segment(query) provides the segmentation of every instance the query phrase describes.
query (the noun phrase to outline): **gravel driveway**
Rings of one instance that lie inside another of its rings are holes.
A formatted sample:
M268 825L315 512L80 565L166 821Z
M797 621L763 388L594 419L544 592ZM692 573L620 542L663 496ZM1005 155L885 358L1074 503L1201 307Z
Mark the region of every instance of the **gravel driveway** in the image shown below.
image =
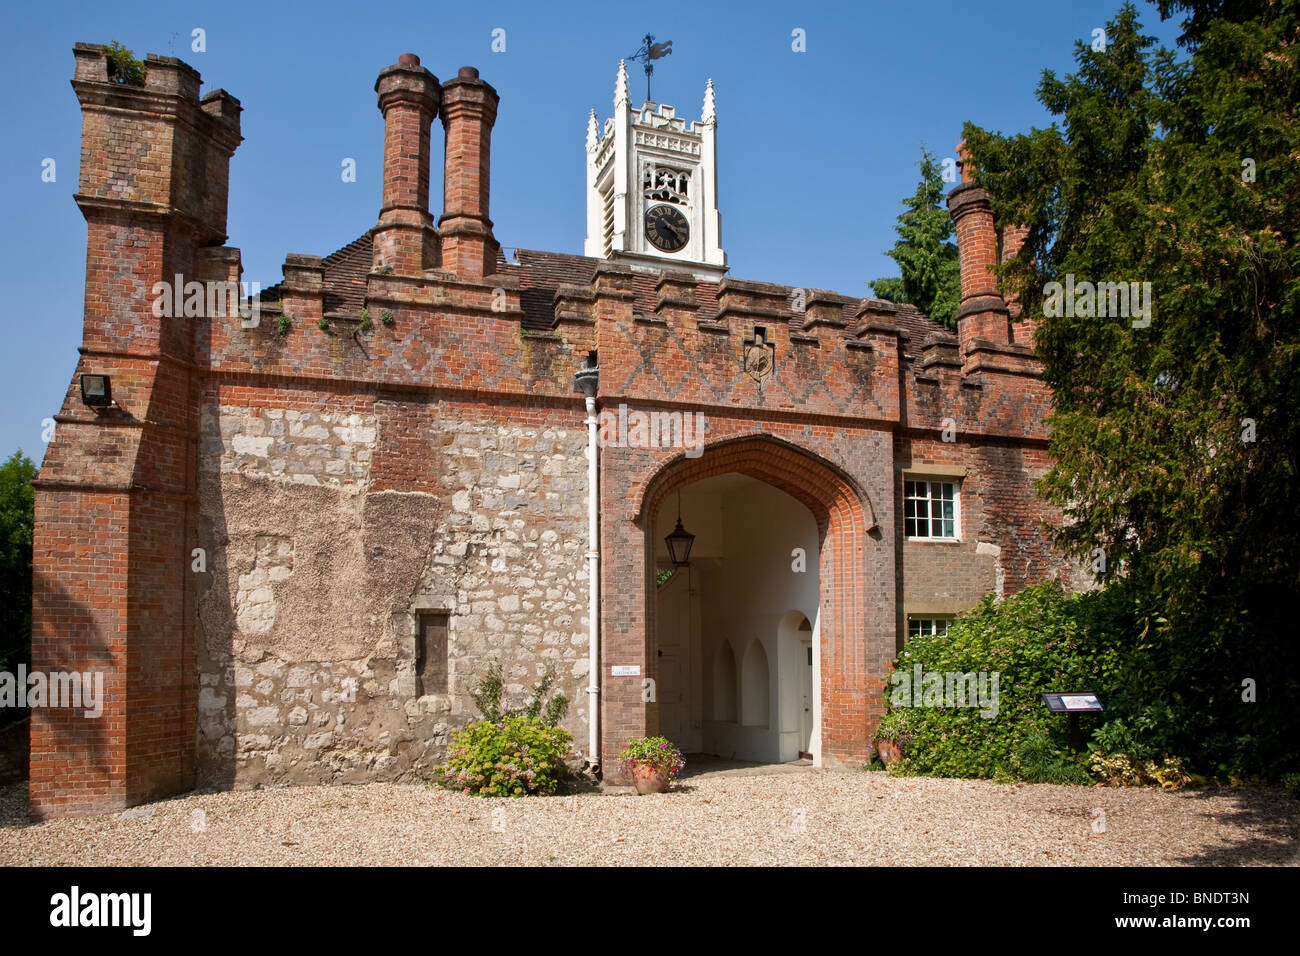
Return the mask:
M654 796L584 794L554 798L486 800L418 785L381 784L193 794L113 815L29 824L24 784L0 790L0 865L220 864L225 865L689 864L1086 865L1297 865L1300 801L1278 789L1254 788L1173 793L1156 790L1070 787L919 778L892 778L885 774L771 767L708 772L685 778L671 794Z

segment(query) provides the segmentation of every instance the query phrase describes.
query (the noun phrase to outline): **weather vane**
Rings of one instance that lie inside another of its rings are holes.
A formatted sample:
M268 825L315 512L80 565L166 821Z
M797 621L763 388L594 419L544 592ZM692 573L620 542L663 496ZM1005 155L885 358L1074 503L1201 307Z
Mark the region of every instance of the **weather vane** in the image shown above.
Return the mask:
M650 90L650 78L653 73L654 69L651 61L664 57L672 53L672 40L655 43L653 35L647 34L643 39L643 43L636 53L627 58L634 61L643 60L647 83L647 93L646 100L652 102Z

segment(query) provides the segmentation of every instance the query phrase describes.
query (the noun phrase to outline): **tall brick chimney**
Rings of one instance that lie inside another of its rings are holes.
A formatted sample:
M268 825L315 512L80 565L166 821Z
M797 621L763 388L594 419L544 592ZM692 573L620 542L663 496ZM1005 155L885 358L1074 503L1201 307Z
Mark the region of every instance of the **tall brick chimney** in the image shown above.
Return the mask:
M385 120L383 190L379 221L373 232L373 268L388 268L398 275L421 276L424 270L438 266L438 242L429 208L430 164L430 128L439 110L440 88L438 79L421 65L418 56L408 53L400 55L398 63L382 69L375 83L379 107Z
M473 280L495 273L499 247L493 235L489 215L490 139L500 99L494 88L479 78L477 68L461 67L456 78L445 83L442 90L442 120L445 130L444 209L439 224L442 253L442 268L462 278Z
M239 279L239 250L224 248L229 161L241 140L238 101L220 89L199 98L200 74L177 58L148 56L143 86L111 81L104 46L76 44L73 86L83 112L79 205L88 225L82 352L36 482L33 557L32 672L76 674L102 685L101 714L89 715L85 707L34 707L31 720L30 809L33 819L119 809L194 786L196 732L193 545L200 382L193 370L201 322L228 321L231 316L163 318L152 314L157 283ZM85 403L78 384L82 374L110 376L112 406Z
M1003 294L1010 313L1012 343L1032 348L1036 322L1032 317L1024 315L1018 298L1014 293ZM1007 225L999 229L1000 264L1004 265L1017 256L1028 234L1028 227L1023 225Z
M964 360L981 342L999 346L1010 345L1009 309L998 288L994 267L998 262L998 240L989 192L975 185L964 140L957 148L962 182L949 192L947 202L956 229L961 271L961 302L957 317L959 349Z

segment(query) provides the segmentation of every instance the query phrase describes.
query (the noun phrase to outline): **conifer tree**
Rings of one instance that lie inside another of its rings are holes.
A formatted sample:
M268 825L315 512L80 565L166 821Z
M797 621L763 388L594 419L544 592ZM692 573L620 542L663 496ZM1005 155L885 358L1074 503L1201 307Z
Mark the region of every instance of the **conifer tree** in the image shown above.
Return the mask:
M1066 510L1059 542L1131 592L1137 617L1133 695L1175 707L1187 752L1213 752L1220 768L1277 773L1300 770L1296 734L1300 727L1300 656L1294 623L1300 584L1300 160L1300 4L1295 1L1160 0L1161 16L1184 15L1181 55L1157 47L1128 3L1106 27L1104 44L1077 43L1077 72L1062 79L1044 71L1037 96L1058 122L1023 135L1003 136L966 125L966 140L999 220L1029 223L1029 236L1002 276L1038 321L1036 343L1055 397L1051 446L1056 461L1039 490ZM1052 308L1049 282L1151 283L1150 318L1115 313L1118 301L1075 310Z
M960 270L957 246L951 241L953 228L949 213L944 204L945 189L940 168L931 154L923 148L920 164L921 180L915 193L904 201L905 212L897 218L898 240L888 254L900 266L901 278L881 278L869 284L877 297L896 302L912 304L935 321L950 329L955 328L955 318L960 301Z
M30 483L37 475L36 466L20 450L0 465L0 671L14 668L19 662L29 662L32 592L32 555L34 512L34 494ZM5 714L0 711L0 723L4 723Z

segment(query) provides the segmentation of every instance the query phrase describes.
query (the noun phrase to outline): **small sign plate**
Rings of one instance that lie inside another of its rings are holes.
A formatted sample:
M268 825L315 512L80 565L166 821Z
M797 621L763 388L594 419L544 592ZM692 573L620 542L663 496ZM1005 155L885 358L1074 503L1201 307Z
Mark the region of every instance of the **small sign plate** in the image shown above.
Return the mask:
M1084 692L1078 693L1049 693L1041 694L1050 711L1054 713L1073 712L1100 712L1105 709L1096 694Z
M612 676L639 676L641 671L640 665L612 665L611 670Z

